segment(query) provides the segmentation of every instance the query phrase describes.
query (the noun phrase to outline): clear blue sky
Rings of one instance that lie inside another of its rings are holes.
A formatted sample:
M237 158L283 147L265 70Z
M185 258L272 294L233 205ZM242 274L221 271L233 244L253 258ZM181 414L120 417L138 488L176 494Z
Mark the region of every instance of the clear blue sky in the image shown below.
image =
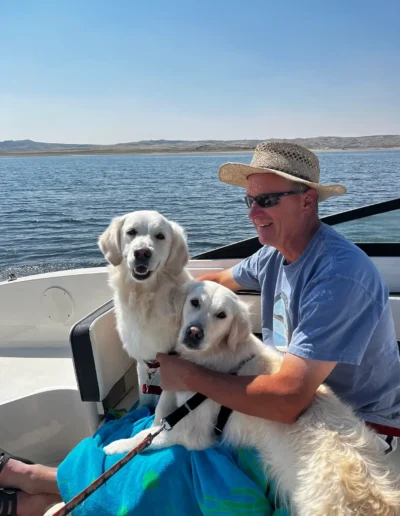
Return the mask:
M394 0L296 0L271 1L245 0L129 0L0 0L0 140L29 138L39 141L78 143L112 143L151 139L228 139L338 135L400 134L400 0Z

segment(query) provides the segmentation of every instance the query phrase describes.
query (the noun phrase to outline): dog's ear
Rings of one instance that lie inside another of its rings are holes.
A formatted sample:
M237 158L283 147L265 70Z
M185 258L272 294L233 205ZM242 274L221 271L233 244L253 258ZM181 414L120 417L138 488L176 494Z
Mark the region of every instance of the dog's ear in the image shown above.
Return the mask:
M98 243L100 249L108 262L115 266L121 265L122 259L122 254L120 242L120 233L125 217L123 216L121 217L117 217L113 219L108 227L99 238Z
M171 304L174 314L181 325L182 319L183 307L187 297L190 292L199 283L193 280L194 281L189 281L171 290Z
M167 271L171 273L174 276L178 276L186 265L189 259L189 255L187 247L186 236L184 231L182 227L178 224L174 222L170 221L171 226L172 230L172 239L170 252L165 265Z
M227 343L229 347L234 349L236 346L246 341L251 331L250 316L248 306L244 303L239 301L238 304L237 311L232 322L230 332L228 336Z

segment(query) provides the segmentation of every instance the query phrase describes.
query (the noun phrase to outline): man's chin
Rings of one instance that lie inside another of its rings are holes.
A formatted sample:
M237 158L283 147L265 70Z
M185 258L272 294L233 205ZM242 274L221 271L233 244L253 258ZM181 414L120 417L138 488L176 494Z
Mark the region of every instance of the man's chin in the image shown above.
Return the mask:
M274 247L274 234L272 230L271 232L271 227L269 228L257 228L257 234L259 241L262 245L266 245Z
M273 242L274 241L270 238L266 238L265 236L258 234L258 239L261 245L270 246L274 247Z
M260 243L260 244L264 246L275 247L273 242L271 241L273 240L263 238L259 236L258 235L258 239Z

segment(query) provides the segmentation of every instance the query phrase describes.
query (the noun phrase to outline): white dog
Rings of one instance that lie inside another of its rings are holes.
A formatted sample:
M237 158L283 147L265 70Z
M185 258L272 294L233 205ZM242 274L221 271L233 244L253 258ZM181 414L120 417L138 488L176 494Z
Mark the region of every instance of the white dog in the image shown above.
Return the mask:
M177 223L170 221L156 211L137 211L113 219L110 225L99 239L99 247L110 264L109 271L109 282L114 294L114 304L118 331L124 347L128 354L138 362L139 396L141 404L156 404L158 396L141 393L141 387L147 380L147 366L145 362L153 362L158 352L167 353L175 347L180 327L180 315L176 310L175 297L181 286L192 277L184 268L189 258L184 231Z
M379 449L376 436L330 389L321 385L309 409L293 425L285 424L233 412L223 431L223 442L239 447L252 447L257 449L265 471L274 476L278 483L280 494L288 501L294 514L301 516L394 516L400 513L400 492L398 479ZM238 371L239 375L273 374L280 369L282 358L273 348L267 347L251 334L248 311L235 294L225 288L210 282L190 282L185 288L187 294L183 309L182 323L177 350L184 358L211 369L226 372ZM221 406L208 399L169 431L164 430L153 442L152 447L165 447L178 443L192 450L206 449L214 444L214 426ZM155 429L160 428L159 421L189 399L194 393L164 391L156 410ZM146 430L132 438L113 442L104 449L107 454L127 452L135 447L150 432Z

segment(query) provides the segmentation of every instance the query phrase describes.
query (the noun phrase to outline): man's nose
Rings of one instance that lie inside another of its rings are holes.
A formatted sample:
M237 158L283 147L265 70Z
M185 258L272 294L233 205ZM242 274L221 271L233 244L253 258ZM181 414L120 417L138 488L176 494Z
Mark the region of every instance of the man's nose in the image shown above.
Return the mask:
M254 200L249 210L249 212L248 216L250 220L254 220L255 218L261 214L265 214L265 208L261 208Z

